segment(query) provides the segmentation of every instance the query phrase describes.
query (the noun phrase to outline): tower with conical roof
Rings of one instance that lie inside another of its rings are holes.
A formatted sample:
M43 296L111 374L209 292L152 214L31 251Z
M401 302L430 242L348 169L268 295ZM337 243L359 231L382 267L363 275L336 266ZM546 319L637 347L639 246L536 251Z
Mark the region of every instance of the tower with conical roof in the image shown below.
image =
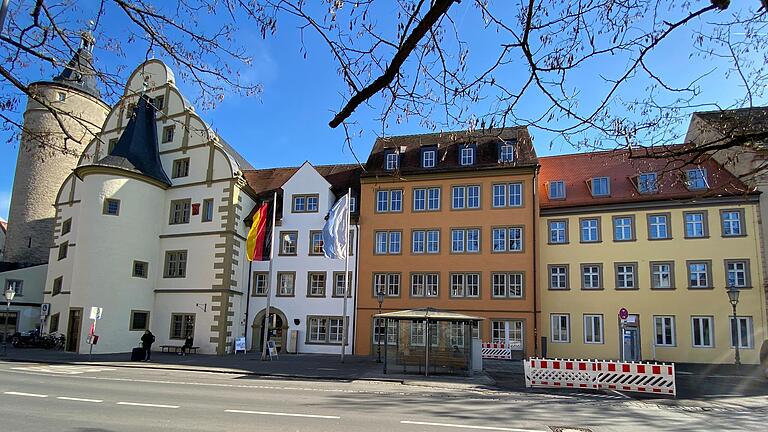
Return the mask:
M109 106L103 102L97 85L93 60L94 39L90 33L84 33L79 48L61 72L50 81L42 81L31 84L29 89L39 98L47 102L58 114L59 120L47 107L30 97L24 115L24 129L20 142L9 214L8 229L4 260L27 265L34 265L49 262L49 248L53 245L55 220L54 201L61 185L76 166L83 150L101 128L109 110Z

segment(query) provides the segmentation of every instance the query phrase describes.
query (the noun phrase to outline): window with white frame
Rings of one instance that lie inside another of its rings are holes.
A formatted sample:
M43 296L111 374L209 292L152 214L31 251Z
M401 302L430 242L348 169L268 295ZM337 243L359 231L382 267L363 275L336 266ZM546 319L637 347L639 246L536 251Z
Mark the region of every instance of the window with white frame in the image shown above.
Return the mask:
M518 207L522 206L523 202L522 187L522 183L509 183L508 186L508 207Z
M665 239L670 238L669 233L669 218L667 214L655 214L648 216L648 224L649 238L654 240Z
M548 195L550 199L566 199L566 189L564 181L560 180L556 180L548 182Z
M452 186L452 209L475 209L480 207L480 187L477 185L473 185L469 186Z
M596 264L584 264L581 266L582 272L582 289L602 289L601 278L602 280L601 271L601 266Z
M412 244L411 252L414 254L421 254L425 253L426 249L426 232L422 230L412 231L412 239L411 246Z
M568 289L568 270L566 266L554 265L549 267L550 279L550 289Z
M591 187L592 195L596 197L606 196L610 196L610 185L608 177L596 177L591 179Z
M373 333L373 341L374 345L378 345L380 337L384 335L385 327L387 332L386 339L381 340L381 344L392 345L397 345L398 329L397 322L393 320L388 320L386 327L384 318L374 318Z
M699 168L691 169L686 171L686 183L688 188L692 190L699 190L708 188L708 184L707 179L706 170Z
M730 340L731 347L735 347L738 343L738 348L753 349L753 336L752 317L742 316L737 316L735 321L733 317L729 317L731 332L731 342Z
M268 273L264 272L253 272L253 287L252 296L265 296L267 291Z
M376 212L380 213L391 212L402 212L402 195L403 191L399 189L394 190L381 190L377 191Z
M632 263L619 263L615 265L616 283L616 289L638 289L636 277L637 265Z
M673 286L673 275L672 271L673 265L671 262L655 262L651 264L651 287L654 289L671 289Z
M389 171L391 171L395 170L399 168L399 154L396 152L388 152L386 154L385 169Z
M654 322L656 342L656 346L676 346L675 337L675 325L673 316L654 316Z
M657 174L654 172L650 172L648 173L644 173L639 175L637 179L637 183L638 191L645 194L649 193L653 193L658 191L657 182Z
M710 288L710 275L709 262L705 261L696 261L688 263L689 288Z
M749 264L747 260L726 260L725 264L726 268L726 279L729 286L734 286L738 288L744 288L749 287L750 283L749 278Z
M496 184L492 186L493 196L493 207L497 208L506 206L506 189L505 185L501 184Z
M310 246L309 255L323 255L323 240L322 231L310 231Z
M512 349L521 350L522 348L523 326L523 322L520 320L493 320L491 323L491 342L508 344Z
M600 344L604 343L603 315L595 314L584 314L584 342L588 344Z
M319 206L319 195L315 194L304 194L300 195L292 195L292 213L313 213L318 212Z
M474 163L474 147L470 146L465 146L460 149L460 165L464 166L473 165Z
M514 272L508 273L493 273L491 277L492 287L492 296L495 298L522 298L524 291L524 279L522 273Z
M396 297L400 296L400 273L374 273L374 289L373 296L376 296L378 292L384 292L387 297Z
M555 221L549 221L549 244L564 244L568 242L567 231L567 221L563 220L559 220Z
M581 231L581 242L587 243L588 242L600 242L600 238L599 219L590 218L588 219L580 219Z
M476 228L465 228L461 229L451 229L451 253L478 253L480 250L480 229Z
M439 274L435 273L415 273L411 275L411 297L435 297L439 296Z
M401 254L401 247L402 233L399 231L377 231L375 234L375 253L380 255L387 254Z
M429 254L435 254L439 253L440 234L440 230L426 230L426 252Z
M431 168L435 167L436 163L436 150L432 149L427 150L423 150L422 155L422 168Z
M742 227L743 211L741 210L725 210L721 212L722 235L725 237L738 236L745 235Z
M634 239L633 232L633 218L628 216L624 216L620 217L614 217L613 221L614 225L614 241L630 241Z
M295 276L296 276L294 272L277 272L278 291L277 296L294 296L295 290Z
M333 272L334 286L333 297L345 297L345 287L344 272ZM352 272L348 272L346 283L347 291L351 296L352 288Z
M568 314L551 314L551 341L554 343L566 343L570 342L570 320Z
M691 318L692 334L692 346L698 348L710 348L714 347L713 338L713 317L709 316L695 316Z
M448 340L449 344L453 347L464 347L464 329L465 323L459 322L448 322Z
M436 188L427 188L427 211L436 211L440 209L440 189L435 187Z
M324 317L308 317L308 331L307 342L312 343L328 343L328 318Z
M175 251L167 251L165 257L164 278L186 278L187 250L177 250Z
M701 212L687 212L684 214L685 222L685 237L690 238L702 238L708 236L707 230L705 213Z
M413 211L438 211L440 208L440 188L436 187L430 188L413 188Z
M409 323L410 329L409 342L411 346L425 346L425 326L423 322L410 321Z
M492 200L494 208L513 207L521 207L523 204L523 196L522 183L516 182L517 183L499 184L493 184L492 189L493 198Z
M326 297L326 280L327 276L325 272L308 272L308 280L307 297Z
M523 250L523 227L497 227L492 229L493 252L519 252Z
M514 162L514 144L506 142L500 146L499 151L499 162L504 163Z
M460 298L467 297L474 298L479 297L480 291L480 273L453 273L451 276L451 284L450 295L454 298Z
M280 232L280 255L294 256L297 255L297 248L298 232L294 231L288 231L284 232Z

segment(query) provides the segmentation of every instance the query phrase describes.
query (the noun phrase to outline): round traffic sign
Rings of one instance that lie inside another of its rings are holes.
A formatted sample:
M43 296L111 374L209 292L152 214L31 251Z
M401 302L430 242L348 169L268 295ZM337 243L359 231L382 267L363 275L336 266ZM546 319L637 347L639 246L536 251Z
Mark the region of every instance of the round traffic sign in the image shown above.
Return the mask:
M627 309L625 308L621 308L619 312L619 315L620 319L624 320L627 319L629 314Z

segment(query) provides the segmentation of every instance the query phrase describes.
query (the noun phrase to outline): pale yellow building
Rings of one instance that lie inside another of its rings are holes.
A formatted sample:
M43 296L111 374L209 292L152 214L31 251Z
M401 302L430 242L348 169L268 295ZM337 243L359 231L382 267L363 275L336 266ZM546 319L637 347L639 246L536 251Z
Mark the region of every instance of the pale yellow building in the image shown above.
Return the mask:
M543 345L547 357L643 360L702 363L733 363L735 358L734 338L738 344L742 363L758 364L760 348L766 338L765 295L760 240L759 193L752 191L712 159L690 164L662 159L629 159L627 152L615 151L541 158L539 231L541 241L539 275L541 298L541 335L547 339ZM735 322L726 290L730 283L741 289ZM629 316L624 322L619 317L620 308L626 308Z

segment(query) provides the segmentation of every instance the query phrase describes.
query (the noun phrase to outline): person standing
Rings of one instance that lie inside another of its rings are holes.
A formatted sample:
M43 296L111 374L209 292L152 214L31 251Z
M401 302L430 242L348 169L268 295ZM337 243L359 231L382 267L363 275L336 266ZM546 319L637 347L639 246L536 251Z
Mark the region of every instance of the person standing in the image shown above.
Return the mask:
M155 340L155 336L151 332L151 331L147 329L141 338L142 346L145 352L145 361L150 361L151 353L151 347Z

